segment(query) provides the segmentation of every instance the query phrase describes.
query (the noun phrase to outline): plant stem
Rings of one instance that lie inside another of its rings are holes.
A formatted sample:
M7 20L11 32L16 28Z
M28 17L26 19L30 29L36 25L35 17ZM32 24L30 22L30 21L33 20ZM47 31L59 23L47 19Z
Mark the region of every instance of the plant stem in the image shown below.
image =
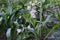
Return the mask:
M42 3L40 5L40 25L43 25L42 24ZM40 33L40 40L41 38L42 31L41 33L42 29L42 26L40 28L39 35Z
M54 29L53 27L52 29L47 35L44 39L45 40L50 34Z

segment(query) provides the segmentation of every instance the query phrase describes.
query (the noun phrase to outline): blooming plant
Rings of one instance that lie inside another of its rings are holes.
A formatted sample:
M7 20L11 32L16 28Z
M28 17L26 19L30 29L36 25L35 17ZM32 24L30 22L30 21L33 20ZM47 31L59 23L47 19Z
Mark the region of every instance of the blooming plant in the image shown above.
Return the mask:
M59 36L60 32L59 29L60 31L60 1L58 0L2 0L4 1L1 0L1 1L0 5L1 3L0 8L0 34L4 35L1 33L6 33L4 34L6 38L3 40L7 39L5 40L60 40L60 34Z

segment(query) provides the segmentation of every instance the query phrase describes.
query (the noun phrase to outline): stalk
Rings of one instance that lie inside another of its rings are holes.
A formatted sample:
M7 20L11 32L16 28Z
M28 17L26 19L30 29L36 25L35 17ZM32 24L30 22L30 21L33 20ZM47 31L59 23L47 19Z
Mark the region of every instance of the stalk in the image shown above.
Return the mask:
M42 7L42 3L41 1L40 8L40 25L43 25L42 24L42 9L43 11ZM42 26L41 26L39 32L40 36L40 40L42 36Z
M47 39L45 38L49 38L47 37L52 33L55 28L52 28L50 32L48 33L44 39L45 40Z

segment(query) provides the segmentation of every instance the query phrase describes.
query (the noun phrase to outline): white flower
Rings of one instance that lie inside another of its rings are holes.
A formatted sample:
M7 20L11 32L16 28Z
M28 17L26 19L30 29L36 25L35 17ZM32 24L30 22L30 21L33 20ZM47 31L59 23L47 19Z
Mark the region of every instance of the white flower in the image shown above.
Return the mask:
M32 6L35 6L35 3L32 3Z
M21 29L17 29L17 34L19 34L22 30Z
M31 6L27 6L27 10L31 10Z
M35 30L32 28L31 27L29 24L27 28L29 29L27 30L30 30L32 32Z
M29 30L30 26L29 24L27 28L28 28Z
M3 18L1 16L0 18L0 22L1 22Z
M16 21L18 20L14 21L15 24L19 23Z
M10 37L11 29L12 28L8 28L6 33L6 37Z
M30 1L29 3L31 6L32 2L32 1Z
M21 16L18 17L21 18Z
M36 18L36 14L35 16L36 10L32 9L30 12L31 16L31 18Z

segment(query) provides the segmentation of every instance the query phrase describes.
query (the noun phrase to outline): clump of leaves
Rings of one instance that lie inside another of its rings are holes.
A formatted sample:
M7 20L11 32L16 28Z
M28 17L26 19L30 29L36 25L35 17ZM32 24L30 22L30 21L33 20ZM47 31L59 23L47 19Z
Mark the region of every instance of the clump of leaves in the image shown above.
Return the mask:
M8 6L6 7L1 7L4 9L0 9L0 24L1 28L0 26L1 30L0 32L7 30L8 28L11 28L10 32L9 30L10 34L9 32L10 36L8 38L7 36L7 40L46 40L49 36L51 32L52 34L52 30L53 31L60 27L60 15L59 8L57 9L56 5L60 6L59 5L59 3L58 5L56 0L53 1L49 0L30 0L26 2L26 0L22 0L16 1L17 0L12 1L8 0ZM29 6L33 8L30 8L35 10L34 11L37 11L35 12L37 13L33 12L31 13L36 13L34 14L32 15L37 15L36 17L35 18L31 18L31 15L30 12L33 11L34 10L32 10L27 10L27 7L28 3L33 4ZM52 18L56 18L57 19L59 23L54 22L53 23ZM19 3L16 3L16 5L13 3L17 2ZM52 26L50 24L51 22ZM18 31L16 30L19 29ZM37 14L39 14L38 16ZM8 36L8 34L6 35ZM14 2L14 1L15 1L16 2ZM13 7L13 5L14 5L14 6ZM40 20L37 20L38 19ZM50 19L51 19L51 20L50 21ZM8 32L9 31L7 31L7 32ZM19 32L19 33L18 34L18 32Z

